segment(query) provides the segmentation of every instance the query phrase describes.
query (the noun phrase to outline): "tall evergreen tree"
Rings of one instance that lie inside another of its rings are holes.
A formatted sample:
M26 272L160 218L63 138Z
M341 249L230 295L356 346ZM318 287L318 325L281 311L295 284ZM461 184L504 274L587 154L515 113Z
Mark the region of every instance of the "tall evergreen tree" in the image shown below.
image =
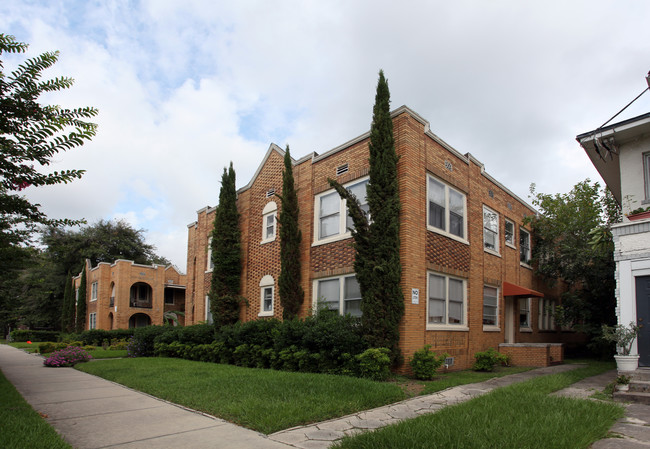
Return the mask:
M69 332L72 330L74 319L74 301L72 279L71 275L68 271L68 274L66 278L64 291L61 320L61 327L64 331Z
M278 197L282 200L282 208L279 216L281 256L281 272L279 278L279 294L281 303L283 307L283 319L295 318L298 314L304 298L304 294L301 283L300 245L302 236L298 224L299 208L297 194L295 187L289 146L287 144L284 160L283 182L282 195Z
M239 293L242 267L241 262L241 238L239 226L239 215L236 202L237 196L235 184L235 172L231 161L229 169L224 169L219 197L219 203L216 209L212 239L212 259L213 265L212 280L209 295L211 303L211 310L215 326L217 329L224 325L235 323L239 318L239 306L242 299Z
M342 198L346 199L348 210L354 224L352 232L356 254L354 268L361 292L362 323L366 340L372 347L386 347L390 349L393 361L398 362L399 323L404 313L404 299L400 285L401 273L399 223L400 206L397 172L398 157L395 150L392 121L390 114L390 95L387 82L382 71L380 71L373 111L373 121L371 127L369 149L369 181L366 193L370 217L366 216L354 194L350 192L334 180L328 180Z
M78 296L76 304L76 332L79 333L85 330L86 316L86 297L87 299L86 290L87 281L86 278L86 262L85 262L82 270L80 284L78 292Z

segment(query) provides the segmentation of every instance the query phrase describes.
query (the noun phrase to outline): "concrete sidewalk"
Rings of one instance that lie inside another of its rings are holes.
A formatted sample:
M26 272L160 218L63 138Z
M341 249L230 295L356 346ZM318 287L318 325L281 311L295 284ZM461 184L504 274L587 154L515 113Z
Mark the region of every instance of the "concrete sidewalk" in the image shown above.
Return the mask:
M416 397L394 404L315 424L288 429L267 436L214 417L161 400L71 368L45 368L41 357L4 345L0 345L0 369L29 403L38 411L46 416L48 421L70 444L79 449L94 448L250 448L273 449L286 448L325 449L344 436L378 428L427 413L433 413L446 406L466 401L500 387L523 381L541 375L557 373L575 369L577 365L561 365L538 369L477 383L455 387L434 394ZM626 416L611 429L616 437L597 441L591 449L650 448L650 406L634 404L626 406ZM616 371L612 371L580 382L555 394L586 399L596 391L600 391L616 377Z
M79 449L102 448L154 449L173 448L248 448L275 449L290 448L285 444L274 441L262 434L207 415L172 404L72 368L50 368L43 366L43 358L6 345L0 345L0 368L7 379L12 382L18 391L35 410L47 416L47 420L64 438L69 444Z

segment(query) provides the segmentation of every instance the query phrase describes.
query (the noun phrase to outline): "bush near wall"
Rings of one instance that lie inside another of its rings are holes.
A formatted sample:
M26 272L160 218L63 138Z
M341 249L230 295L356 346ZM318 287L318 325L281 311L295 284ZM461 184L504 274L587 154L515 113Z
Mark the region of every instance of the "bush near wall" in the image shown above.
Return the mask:
M258 320L221 327L211 342L206 342L210 334L205 325L189 326L185 328L171 328L154 336L154 354L159 356L176 357L207 362L224 363L247 367L270 368L281 370L341 374L383 379L389 375L389 360L384 349L368 348L363 338L358 320L349 316L345 317L332 313L324 312L312 317L282 321L276 319ZM138 330L133 338L138 340L138 354L143 352Z
M57 341L60 333L56 331L28 330L15 330L10 333L11 341L15 342L38 341Z
M121 329L107 330L97 329L87 330L75 335L74 334L65 336L69 339L82 341L84 345L102 346L102 344L105 340L109 342L116 340L129 339L134 333L136 329L130 328L132 329Z

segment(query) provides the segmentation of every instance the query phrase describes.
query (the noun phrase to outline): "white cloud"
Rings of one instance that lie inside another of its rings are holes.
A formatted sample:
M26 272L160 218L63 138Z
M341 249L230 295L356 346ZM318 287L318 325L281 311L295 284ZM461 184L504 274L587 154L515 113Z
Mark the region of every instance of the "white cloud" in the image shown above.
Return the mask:
M486 170L525 200L532 181L540 192L566 191L585 177L599 178L574 138L576 134L596 128L646 87L643 77L647 71L650 5L644 2L574 1L553 0L536 4L506 0L491 2L463 0L457 2L425 1L288 2L162 1L10 0L0 3L0 30L31 44L30 55L59 48L60 61L48 74L74 76L74 88L51 96L53 102L70 106L98 106L100 131L91 143L58 156L52 169L86 168L85 178L69 185L27 190L26 194L43 204L45 211L55 217L86 217L90 222L109 217L123 217L135 226L148 229L147 238L184 270L187 223L194 221L196 209L216 203L222 169L233 160L240 187L248 182L271 142L290 145L294 156L325 151L369 130L378 69L384 68L391 88L393 108L406 104L431 122L432 130L462 153L470 152L485 164ZM627 114L648 112L650 98L643 98Z

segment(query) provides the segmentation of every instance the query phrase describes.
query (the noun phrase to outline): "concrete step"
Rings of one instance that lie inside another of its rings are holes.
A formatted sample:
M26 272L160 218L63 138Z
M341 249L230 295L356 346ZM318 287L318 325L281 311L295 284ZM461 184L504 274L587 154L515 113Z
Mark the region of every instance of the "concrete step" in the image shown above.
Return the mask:
M625 392L619 391L615 391L613 394L613 399L618 402L630 402L643 404L650 405L650 393L646 392L641 392L629 391Z
M630 375L631 378L635 381L645 381L650 382L650 369L644 368L640 368L632 372L626 373L620 373L623 374Z
M632 379L629 385L629 391L638 392L643 392L650 393L650 381L646 381L642 380Z

